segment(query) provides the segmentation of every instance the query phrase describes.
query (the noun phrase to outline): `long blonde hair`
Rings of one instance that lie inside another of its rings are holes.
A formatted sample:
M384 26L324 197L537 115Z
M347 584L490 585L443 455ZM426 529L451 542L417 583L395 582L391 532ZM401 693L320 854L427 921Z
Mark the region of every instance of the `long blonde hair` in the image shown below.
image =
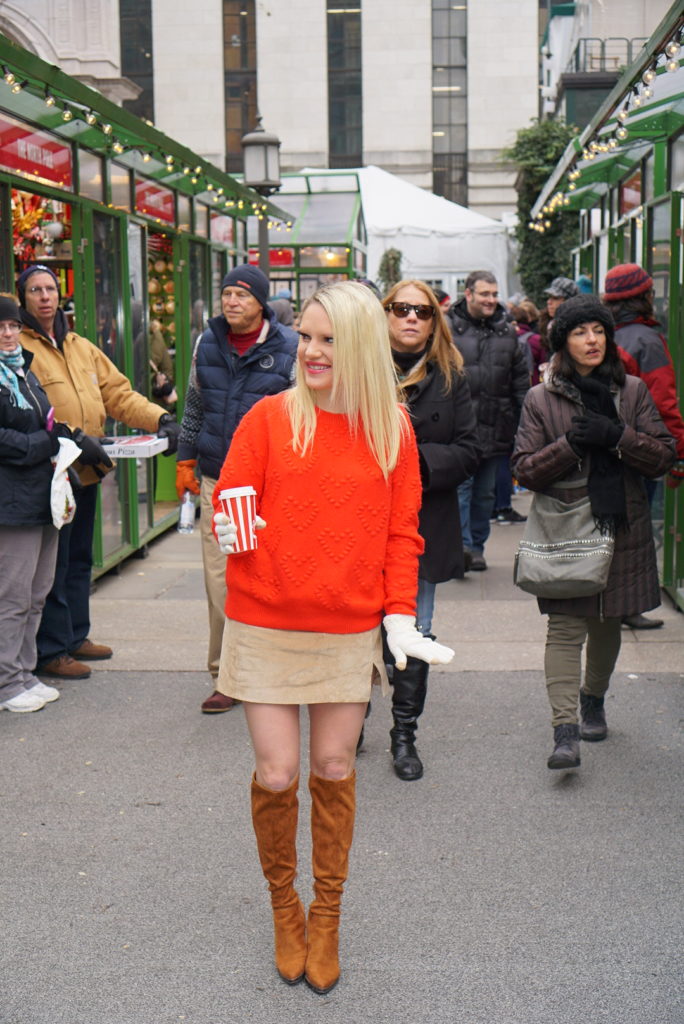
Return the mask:
M454 342L444 313L431 287L423 281L412 279L405 279L394 285L381 302L386 311L390 303L394 302L398 293L405 288L411 286L421 291L424 295L426 304L431 305L435 311L433 322L433 331L426 358L417 365L399 385L399 395L402 396L406 388L424 379L427 373L426 362L436 363L441 371L445 381L445 391L451 391L453 374L463 374L463 358Z
M379 302L367 287L358 283L345 281L320 288L304 305L302 314L311 303L318 303L328 316L332 329L334 346L332 400L338 403L355 431L361 426L368 446L386 478L397 463L402 437L410 428L398 405L396 389L397 381L393 363L385 314ZM292 428L294 450L305 454L314 440L317 419L315 398L298 371L295 387L285 393L285 401Z

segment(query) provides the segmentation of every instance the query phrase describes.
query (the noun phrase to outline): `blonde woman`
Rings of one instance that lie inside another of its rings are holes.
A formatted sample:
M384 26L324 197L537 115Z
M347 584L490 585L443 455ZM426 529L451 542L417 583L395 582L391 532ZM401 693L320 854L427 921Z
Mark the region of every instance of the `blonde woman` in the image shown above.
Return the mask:
M417 628L423 635L430 636L437 584L465 574L457 487L474 473L479 460L475 418L468 385L463 372L463 359L454 344L442 309L432 289L420 280L403 280L394 286L382 302L386 312L393 358L399 380L400 396L406 403L417 440L423 494L418 530L426 545L419 562L417 600ZM405 668L395 668L392 677L392 710L391 749L395 774L403 781L417 780L423 776L423 765L415 747L416 724L425 706L429 666L422 660L410 657Z
M415 442L405 415L398 405L385 314L371 292L362 285L346 282L321 288L304 307L298 329L297 382L291 391L261 400L241 421L222 469L214 497L225 487L253 485L262 528L257 551L234 555L235 527L220 510L215 515L217 541L228 557L226 625L218 684L220 691L243 702L257 762L252 784L252 815L261 865L271 890L277 971L289 985L304 979L317 993L328 993L339 979L338 940L340 905L355 817L355 752L374 676L387 686L379 628L383 621L398 665L410 655L434 662L448 662L454 653L422 636L414 627L418 556L423 551L417 523L421 489ZM301 705L308 705L310 728L310 792L315 897L306 918L295 887Z

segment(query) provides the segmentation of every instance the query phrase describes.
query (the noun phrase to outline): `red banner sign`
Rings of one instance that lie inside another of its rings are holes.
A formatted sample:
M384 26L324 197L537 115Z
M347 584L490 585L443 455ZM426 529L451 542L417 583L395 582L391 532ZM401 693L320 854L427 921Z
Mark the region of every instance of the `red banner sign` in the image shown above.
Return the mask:
M17 172L23 176L41 182L69 189L73 189L73 168L71 147L45 132L34 129L10 118L3 114L0 118L0 165L4 169Z
M136 177L135 188L135 205L138 212L170 224L175 224L175 212L174 193L169 189L159 185L154 182Z
M275 248L271 246L269 250L269 264L273 267L290 267L294 266L295 260L294 250L290 248ZM255 265L259 264L259 250L250 248L248 254L248 262Z

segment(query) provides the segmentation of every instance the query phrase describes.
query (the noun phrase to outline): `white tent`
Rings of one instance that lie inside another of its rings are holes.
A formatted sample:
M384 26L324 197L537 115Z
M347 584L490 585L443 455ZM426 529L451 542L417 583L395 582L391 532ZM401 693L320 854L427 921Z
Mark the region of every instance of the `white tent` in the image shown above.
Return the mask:
M489 270L497 277L502 297L506 298L517 286L514 274L515 256L512 240L504 224L428 192L374 165L356 170L360 181L363 211L368 235L368 276L375 280L383 252L392 247L402 252L401 275L442 283L441 287L453 297L461 293L464 280L471 270Z
M291 215L294 225L291 241L301 247L306 259L299 280L299 294L302 299L320 284L314 269L319 265L331 270L342 265L329 259L339 258L339 244L347 246L347 255L354 249L354 265L358 273L361 267L355 259L360 247L367 243L367 277L376 281L381 258L387 249L397 249L402 253L401 270L403 276L426 280L443 289L454 299L462 294L465 279L472 270L488 270L496 276L502 300L521 287L514 271L516 256L510 225L487 217L428 192L375 166L352 169L327 169L305 168L298 172L285 174L277 203ZM286 252L289 243L276 233L279 227L269 231L271 249L283 247ZM250 217L250 243L256 243L256 229ZM284 264L278 278L287 278L287 268Z

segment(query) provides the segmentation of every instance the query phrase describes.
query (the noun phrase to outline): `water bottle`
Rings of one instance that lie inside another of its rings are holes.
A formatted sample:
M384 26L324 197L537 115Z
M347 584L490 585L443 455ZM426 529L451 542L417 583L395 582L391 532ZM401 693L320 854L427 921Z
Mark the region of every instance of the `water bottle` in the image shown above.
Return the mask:
M179 519L177 529L179 533L186 534L192 534L194 530L195 516L195 506L193 494L190 491L186 490L180 505Z

